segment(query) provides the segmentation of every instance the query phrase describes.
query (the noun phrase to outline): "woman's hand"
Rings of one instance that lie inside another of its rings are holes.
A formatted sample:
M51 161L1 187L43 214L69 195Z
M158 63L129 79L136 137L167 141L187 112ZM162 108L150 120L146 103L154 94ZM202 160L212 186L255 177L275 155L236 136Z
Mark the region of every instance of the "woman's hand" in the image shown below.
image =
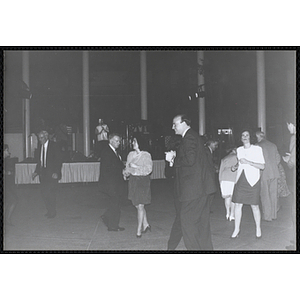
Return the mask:
M238 161L242 164L250 164L250 161L246 160L248 159L242 158Z

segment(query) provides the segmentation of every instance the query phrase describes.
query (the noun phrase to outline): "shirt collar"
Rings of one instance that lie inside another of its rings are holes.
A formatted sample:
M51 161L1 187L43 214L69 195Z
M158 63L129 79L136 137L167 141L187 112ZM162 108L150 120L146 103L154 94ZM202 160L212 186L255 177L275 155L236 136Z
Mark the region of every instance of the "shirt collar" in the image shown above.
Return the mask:
M117 153L115 148L110 144L109 143L110 148L116 153Z
M183 131L182 137L184 137L186 133L190 128L189 126L184 132Z

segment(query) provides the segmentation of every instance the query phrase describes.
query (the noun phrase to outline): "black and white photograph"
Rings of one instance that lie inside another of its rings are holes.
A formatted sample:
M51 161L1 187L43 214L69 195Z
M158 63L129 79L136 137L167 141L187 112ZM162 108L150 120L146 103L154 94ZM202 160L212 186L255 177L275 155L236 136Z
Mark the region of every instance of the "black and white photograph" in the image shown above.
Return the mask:
M296 63L297 47L226 47L47 47L4 48L3 55L3 179L4 183L3 220L3 251L11 251L114 252L205 253L224 252L296 252Z

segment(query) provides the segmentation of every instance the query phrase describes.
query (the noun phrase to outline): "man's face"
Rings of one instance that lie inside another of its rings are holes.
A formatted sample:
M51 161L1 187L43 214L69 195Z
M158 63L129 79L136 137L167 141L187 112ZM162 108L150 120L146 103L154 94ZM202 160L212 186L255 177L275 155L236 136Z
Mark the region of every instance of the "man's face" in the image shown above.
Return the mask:
M290 134L295 134L296 133L296 129L294 124L292 123L287 123L288 131L289 129Z
M10 157L10 153L8 148L7 147L4 151L4 158Z
M38 134L38 138L39 140L42 145L45 144L48 140L48 133L46 132L42 132Z
M260 134L256 134L257 140L258 142L262 141L262 136L261 138Z
M176 117L173 119L173 123L172 128L175 132L175 134L182 135L185 130L187 127L186 123L181 121L181 117Z
M214 151L218 148L218 142L215 142L211 144L211 148L213 152Z
M116 149L120 146L121 140L121 138L117 136L115 136L111 139L110 140L110 144L114 147L112 148Z

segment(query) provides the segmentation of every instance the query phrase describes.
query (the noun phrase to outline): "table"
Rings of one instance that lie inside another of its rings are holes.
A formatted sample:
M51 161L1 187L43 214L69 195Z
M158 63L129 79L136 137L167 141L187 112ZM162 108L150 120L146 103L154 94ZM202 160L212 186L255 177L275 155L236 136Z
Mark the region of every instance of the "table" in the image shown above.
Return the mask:
M89 182L97 182L99 178L100 172L100 162L73 162L71 163L63 163L62 168L62 177L59 183L66 183ZM32 174L34 171L37 163L17 163L15 166L15 184L40 184L38 175L33 181L32 179ZM151 179L161 179L165 178L164 172L165 172L165 160L154 160L153 163L153 170L151 175Z

